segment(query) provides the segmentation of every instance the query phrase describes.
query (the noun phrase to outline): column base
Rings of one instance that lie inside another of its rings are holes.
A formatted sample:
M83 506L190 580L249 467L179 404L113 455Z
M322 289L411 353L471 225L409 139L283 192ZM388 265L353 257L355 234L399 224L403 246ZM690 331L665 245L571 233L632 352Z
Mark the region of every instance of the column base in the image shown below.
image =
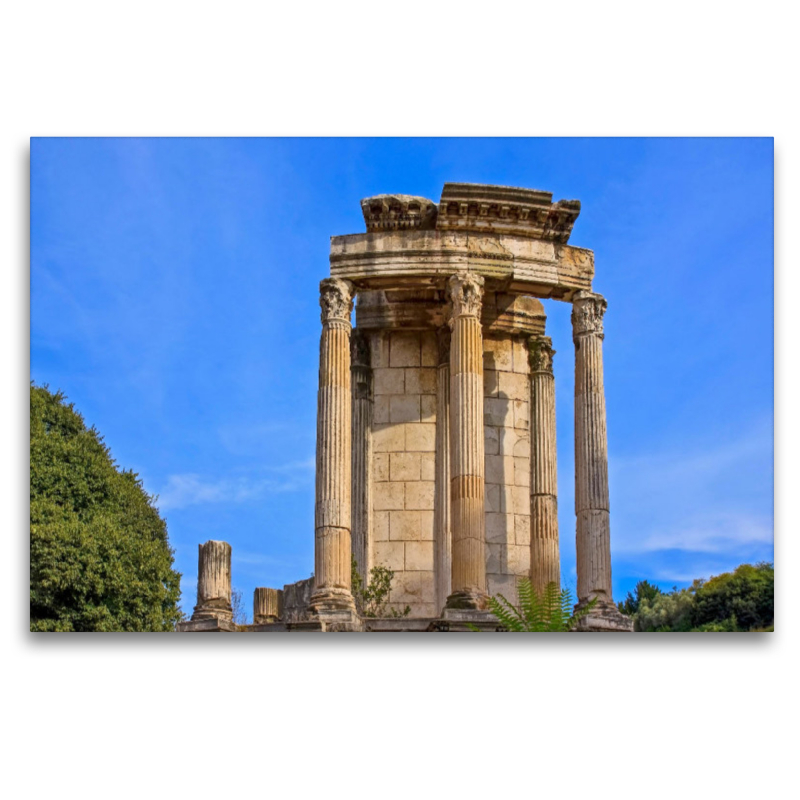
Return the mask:
M475 630L492 632L501 631L502 627L497 619L491 612L471 609L454 609L444 608L441 617L430 622L427 629L431 632L474 632Z
M321 622L325 631L363 631L363 623L356 610L354 600L350 591L341 589L325 589L312 595L308 611L308 617L312 620Z
M488 596L484 593L476 591L458 591L449 595L446 601L444 612L445 613L449 610L462 610L485 611L488 604Z
M216 620L232 622L233 616L232 608L228 605L223 603L223 601L211 601L211 603L195 607L190 621ZM219 602L219 605L214 605L215 602Z
M621 613L613 602L598 602L588 614L582 617L578 622L575 628L575 632L633 632L634 624L631 618ZM578 611L586 606L586 601L580 601L573 610Z
M194 619L177 623L176 632L237 632L237 626L230 620L212 618Z

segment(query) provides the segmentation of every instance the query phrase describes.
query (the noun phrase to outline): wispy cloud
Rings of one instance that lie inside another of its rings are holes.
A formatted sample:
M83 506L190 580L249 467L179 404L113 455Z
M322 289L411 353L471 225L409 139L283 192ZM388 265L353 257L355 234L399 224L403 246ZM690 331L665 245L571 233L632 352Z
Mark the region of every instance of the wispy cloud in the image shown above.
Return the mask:
M169 476L165 486L158 496L158 507L162 510L179 509L197 505L215 503L238 504L257 499L265 495L293 491L306 485L313 474L314 466L314 458L287 463L270 469L272 475L256 477L250 476L209 478L193 473L174 474Z
M684 550L696 552L713 553L725 552L753 545L770 545L773 540L773 525L770 517L741 513L718 512L694 517L677 526L657 527L642 538L634 541L628 540L618 549L622 552L648 552L668 550Z
M659 453L612 459L611 463L614 533L612 537L614 550L628 561L639 561L651 568L651 574L666 568L663 580L678 579L678 573L699 576L694 570L715 557L745 560L762 558L770 555L773 539L772 494L773 486L772 461L772 420L763 420L750 426L737 438L691 446ZM686 561L683 555L694 554L697 566L676 567L675 560Z

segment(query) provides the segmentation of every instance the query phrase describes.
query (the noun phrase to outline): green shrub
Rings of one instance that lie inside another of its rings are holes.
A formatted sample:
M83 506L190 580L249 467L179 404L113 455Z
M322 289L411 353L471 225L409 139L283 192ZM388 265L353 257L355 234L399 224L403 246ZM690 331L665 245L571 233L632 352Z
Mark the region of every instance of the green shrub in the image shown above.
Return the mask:
M354 556L351 556L351 589L358 613L364 617L407 617L411 612L410 606L406 605L402 613L394 608L387 610L394 573L394 571L384 566L378 566L371 568L369 584L365 584L360 573Z
M178 607L181 575L173 570L173 552L168 542L166 525L135 472L119 470L95 428L87 429L81 416L62 395L31 384L30 399L30 629L34 631L169 631L183 617Z

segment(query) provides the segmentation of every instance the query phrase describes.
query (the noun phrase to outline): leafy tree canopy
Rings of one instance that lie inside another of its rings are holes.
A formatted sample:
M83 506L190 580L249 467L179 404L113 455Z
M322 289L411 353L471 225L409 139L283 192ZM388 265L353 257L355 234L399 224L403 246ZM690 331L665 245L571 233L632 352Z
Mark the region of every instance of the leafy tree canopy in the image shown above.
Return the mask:
M635 594L628 592L625 600L617 604L620 612L629 616L633 616L639 609L642 600L647 600L651 602L655 599L657 595L661 594L661 590L658 586L651 584L646 580L642 580L637 583L635 589Z
M635 599L630 593L621 608L630 602L636 606L632 613L636 631L652 632L740 632L774 629L774 564L762 562L754 565L742 564L732 572L716 576L707 581L698 578L689 588L664 593L646 588L640 592L640 588L646 581L638 583Z
M87 429L81 416L62 394L32 384L30 394L30 627L32 631L171 631L182 615L179 609L180 574L173 570L173 552L168 541L166 524L154 506L154 498L146 493L136 473L119 469L95 428Z

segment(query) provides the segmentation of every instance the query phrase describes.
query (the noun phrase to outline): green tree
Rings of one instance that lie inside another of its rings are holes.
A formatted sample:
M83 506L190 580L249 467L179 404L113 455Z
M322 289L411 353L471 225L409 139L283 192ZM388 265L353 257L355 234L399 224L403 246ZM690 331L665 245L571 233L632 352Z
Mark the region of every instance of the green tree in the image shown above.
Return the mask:
M30 399L30 625L31 631L170 631L182 617L178 604L180 593L180 574L173 570L173 552L169 545L165 523L135 472L118 469L96 428L87 429L80 414L65 399L64 394L31 384Z
M754 565L742 564L731 573L726 573L716 576L699 586L696 592L692 614L692 622L695 628L736 618L737 630L747 631L753 628L762 628L774 624L774 567L772 563L761 562Z
M634 616L634 630L644 632L686 632L692 629L692 611L694 596L698 581L693 586L679 591L676 589L669 593L658 593L652 599L643 598Z
M573 600L570 592L567 588L560 590L556 583L550 582L541 594L535 590L528 578L520 576L517 583L519 599L519 607L513 604L500 594L488 599L489 609L508 632L569 632L576 626L579 619L589 613L597 602L595 597L581 609L573 613Z
M738 632L774 630L774 567L772 563L761 562L754 565L742 564L730 573L724 573L708 580L698 579L688 588L667 593L658 592L648 595L646 591L636 598L628 597L639 604L633 614L635 630L647 632Z
M622 601L617 604L620 612L632 617L636 614L643 600L654 601L657 595L661 594L661 590L658 586L651 584L646 580L642 580L637 583L635 589L635 594L628 592L625 601Z

